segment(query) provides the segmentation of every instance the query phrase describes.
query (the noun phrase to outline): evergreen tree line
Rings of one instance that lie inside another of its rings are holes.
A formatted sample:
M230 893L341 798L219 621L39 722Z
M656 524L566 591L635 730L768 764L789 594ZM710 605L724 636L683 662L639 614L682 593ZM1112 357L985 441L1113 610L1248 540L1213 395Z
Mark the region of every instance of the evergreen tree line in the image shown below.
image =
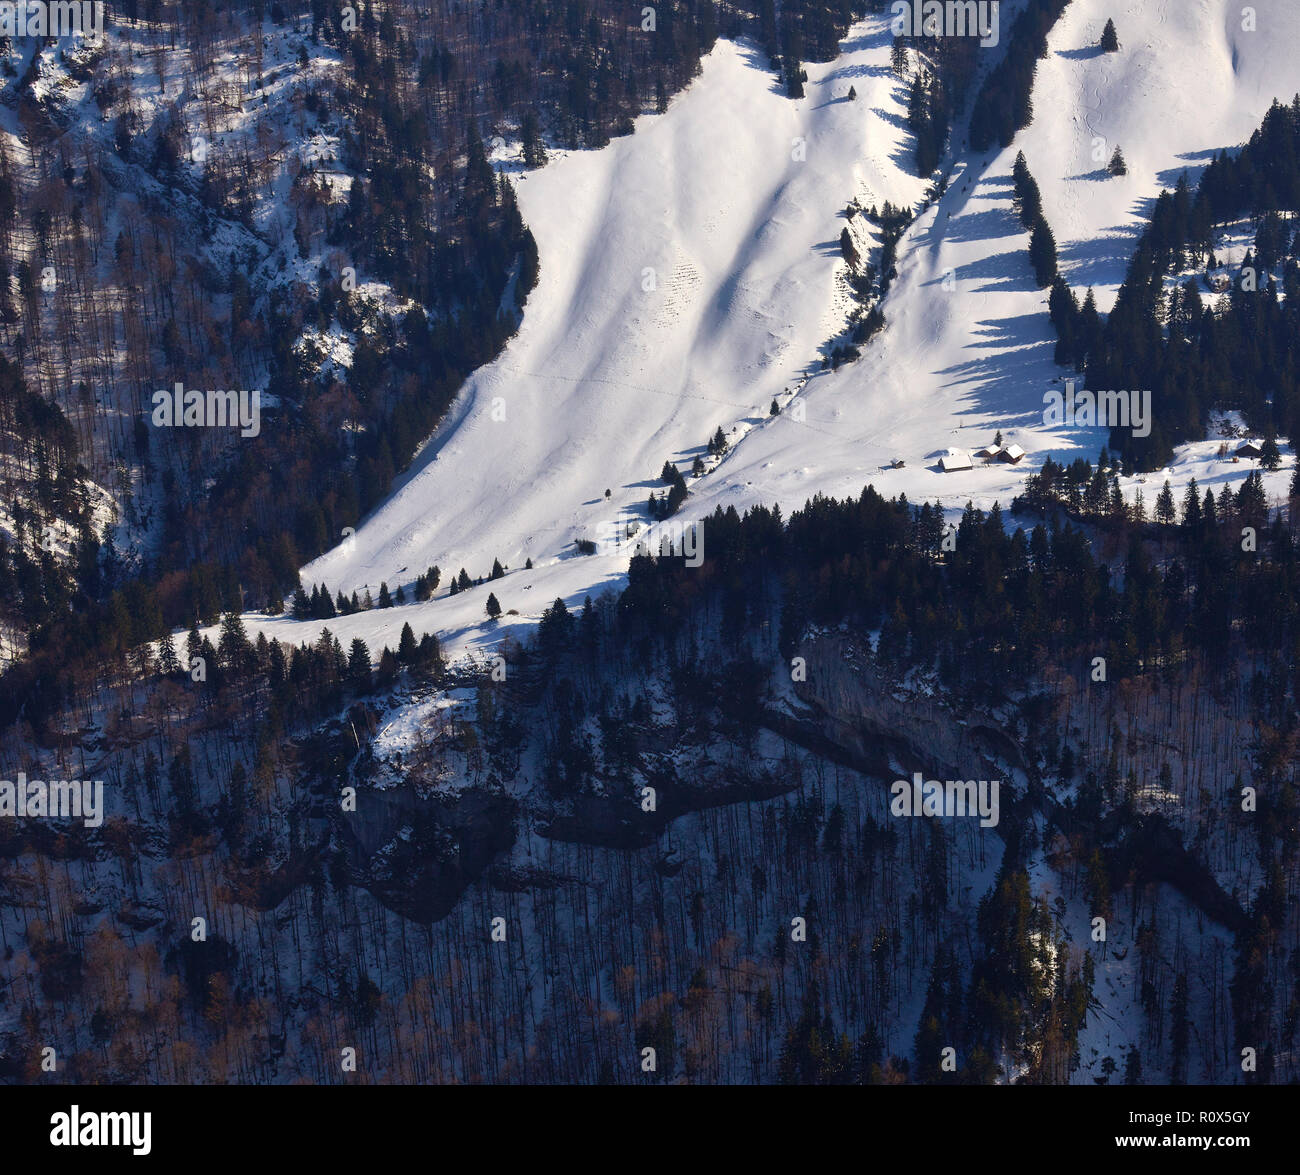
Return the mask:
M427 632L417 639L409 623L403 625L396 651L385 646L375 658L364 638L353 638L346 652L336 636L323 627L316 642L287 645L260 632L256 641L250 639L238 614L228 613L222 617L217 645L193 627L183 642L183 661L170 634L159 641L156 661L143 660L139 668L179 683L193 684L205 701L253 695L274 706L284 721L313 721L336 711L345 700L390 688L404 671L416 682L437 683L446 667L437 636ZM194 677L196 664L203 666L197 682Z
M1070 0L1030 0L1013 23L1004 57L989 73L977 96L972 112L970 131L971 148L978 152L986 151L995 143L1005 148L1011 144L1017 131L1028 125L1033 119L1032 88L1037 61L1047 56L1048 35Z
M1054 284L1058 275L1056 245L1054 237L1043 213L1040 190L1028 168L1023 152L1019 152L1013 166L1013 205L1022 226L1031 233L1029 251L1037 286L1041 288Z
M1234 646L1258 655L1281 653L1294 698L1300 695L1300 604L1296 604L1298 536L1279 513L1270 513L1258 475L1248 478L1236 494L1225 487L1218 500L1189 486L1180 524L1152 525L1116 508L1109 486L1113 468L1068 474L1055 464L1031 481L1019 507L1045 512L1046 521L1009 533L1001 510L968 508L950 531L938 507L882 499L870 486L856 502L815 498L784 522L778 512L757 506L742 517L722 509L703 521L708 555L700 569L685 568L681 558L634 557L619 608L629 638L688 629L690 615L706 600L717 600L725 629L738 638L764 624L772 592L781 599L781 648L791 657L806 626L850 623L865 631L880 630L877 658L892 673L917 665L935 668L956 690L1006 691L1032 666L1081 663L1105 655L1113 678L1181 661L1191 654L1222 658ZM1079 501L1081 517L1105 519L1124 560L1116 569L1097 560L1085 530L1056 518L1058 496L1068 504ZM1256 528L1255 550L1244 549L1242 526ZM1097 514L1085 509L1097 495Z

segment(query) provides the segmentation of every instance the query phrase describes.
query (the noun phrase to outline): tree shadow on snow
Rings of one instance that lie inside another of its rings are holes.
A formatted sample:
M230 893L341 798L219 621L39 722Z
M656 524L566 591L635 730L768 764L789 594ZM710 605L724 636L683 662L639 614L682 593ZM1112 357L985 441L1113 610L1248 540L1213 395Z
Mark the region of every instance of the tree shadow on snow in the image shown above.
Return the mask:
M872 78L889 76L893 72L888 66L864 64L843 66L829 74L823 79L823 83L860 78Z
M1123 280L1143 225L1117 225L1094 237L1084 240L1058 243L1058 264L1073 288L1080 290L1090 286L1118 284Z
M1043 396L1050 386L1043 382L1047 374L1056 370L1053 359L1055 339L1045 313L1033 313L1007 318L982 320L975 325L984 337L967 345L980 353L977 357L938 371L949 388L971 385L959 414L996 418L1006 427L1028 427L1042 424Z
M991 241L1019 235L1024 231L1019 222L1009 210L1004 208L991 208L975 212L966 212L950 218L944 238L952 243L986 240Z
M1206 167L1219 155L1219 148L1182 153L1177 158L1187 162L1187 166L1170 168L1158 173L1157 177L1162 187L1172 190L1176 187L1179 179L1183 174L1187 175L1189 187L1194 193ZM1228 148L1230 155L1236 154L1236 148Z
M844 56L861 51L873 49L881 49L892 45L893 37L891 29L886 25L871 32L865 32L855 38L842 40L838 48L838 55Z
M1104 51L1098 44L1069 49L1057 50L1055 55L1068 60L1089 60L1103 55Z

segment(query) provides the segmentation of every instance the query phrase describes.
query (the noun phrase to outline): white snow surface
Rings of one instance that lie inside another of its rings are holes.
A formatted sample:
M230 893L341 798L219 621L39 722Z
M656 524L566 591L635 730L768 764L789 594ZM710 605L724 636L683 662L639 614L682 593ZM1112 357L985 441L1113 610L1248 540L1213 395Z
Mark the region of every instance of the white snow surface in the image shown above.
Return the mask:
M680 518L697 520L721 505L779 504L787 514L815 494L856 495L870 482L884 495L941 502L949 511L1010 501L1046 457L1095 459L1106 430L1045 427L1042 398L1069 373L1055 366L1045 291L1034 288L1025 234L1011 210L1011 162L1022 149L1040 186L1068 281L1080 291L1095 284L1101 310L1108 309L1156 194L1251 134L1275 97L1286 102L1300 89L1300 7L1289 0L1258 0L1256 32L1243 32L1240 6L1227 0L1075 0L1055 29L1034 85L1035 122L1007 149L974 156L957 141L947 194L920 214L898 246L898 275L883 306L888 324L851 365L819 372L821 347L842 332L850 305L838 242L848 202L920 206L927 183L912 174L912 139L905 125L907 84L890 73L888 14L852 27L835 62L809 66L805 99L785 98L755 47L720 40L687 92L600 151L555 152L546 168L517 177L520 205L540 247L541 277L501 358L470 377L447 418L382 505L348 540L303 568L302 580L349 592L406 584L437 563L444 586L434 600L329 621L338 637L394 646L402 624L441 634L451 654L493 647L508 630L520 635L557 596L573 606L624 579L628 554L578 555L575 540L600 538L614 518L640 517L666 458L679 464L692 490ZM1239 483L1256 463L1221 461L1218 438L1183 447L1169 470L1145 477L1148 511L1166 475L1178 493L1192 475L1203 488ZM1028 452L1018 465L995 463L944 475L936 460L945 449L990 445L995 430ZM700 479L689 478L690 465L719 425L732 441L727 456ZM448 598L444 585L461 568L484 577L497 557L510 571L504 579ZM250 626L294 642L312 637L321 623L249 616ZM1130 174L1112 179L1094 159L1094 135L1123 148ZM1107 16L1114 16L1123 50L1105 55L1095 49ZM1284 444L1284 470L1264 477L1270 497L1283 495L1292 455ZM489 589L516 615L487 623L483 610Z

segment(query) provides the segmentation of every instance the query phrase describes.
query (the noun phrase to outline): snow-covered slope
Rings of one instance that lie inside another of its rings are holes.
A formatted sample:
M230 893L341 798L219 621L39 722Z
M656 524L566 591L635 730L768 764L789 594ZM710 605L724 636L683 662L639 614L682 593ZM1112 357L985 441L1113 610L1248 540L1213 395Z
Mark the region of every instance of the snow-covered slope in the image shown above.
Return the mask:
M1051 38L1051 55L1038 65L1034 94L1035 122L1018 136L1017 149L1023 149L1043 195L1044 209L1057 239L1061 269L1074 287L1095 286L1100 310L1109 310L1137 238L1162 187L1172 189L1185 169L1194 188L1202 168L1221 149L1243 144L1255 130L1274 97L1287 103L1300 88L1296 49L1300 28L1300 7L1288 0L1273 0L1254 5L1254 30L1242 4L1180 0L1076 0L1066 10ZM1122 46L1119 53L1105 54L1096 47L1107 18L1114 19ZM1129 174L1112 178L1104 168L1116 146L1123 151Z
M1055 336L1046 314L1046 292L1035 288L1027 253L1028 238L1011 210L1011 167L1021 149L1043 192L1045 212L1057 238L1063 272L1074 287L1106 283L1101 308L1108 309L1155 196L1188 168L1193 185L1204 161L1250 137L1275 96L1287 101L1300 87L1300 63L1277 45L1300 37L1300 7L1282 2L1260 4L1257 33L1239 32L1240 8L1223 0L1132 4L1119 13L1107 0L1074 0L1049 40L1049 57L1039 65L1033 98L1036 119L1006 151L958 157L947 195L919 219L900 249L899 277L884 306L890 326L852 367L813 379L806 390L808 423L824 430L818 437L784 416L762 429L724 466L726 477L702 487L691 509L709 511L721 501L741 508L759 500L796 504L817 490L839 495L858 492L868 479L883 493L944 502L949 508L1011 501L1024 477L1050 456L1094 458L1106 439L1105 429L1049 429L1043 425L1043 398L1066 375L1053 362ZM1202 487L1243 480L1250 466L1216 461L1217 439L1185 448L1168 474L1176 488L1195 476ZM1019 466L981 465L966 473L941 473L936 458L946 446L971 451L991 442L997 429L1031 454ZM1121 53L1102 54L1095 48L1106 19L1113 15L1120 31ZM1112 179L1103 167L1118 142L1130 164L1128 176ZM1102 164L1092 162L1093 130L1107 137ZM1283 492L1286 473L1265 476L1270 493ZM1148 509L1163 476L1147 476ZM907 463L902 470L884 469L894 457ZM1137 479L1121 479L1130 499Z
M332 621L339 635L392 644L403 623L445 634L452 648L495 644L511 627L528 625L557 595L571 602L621 577L627 556L580 556L575 539L601 539L612 519L641 514L665 458L686 470L719 425L734 441L726 460L692 484L683 519L702 517L720 504L799 506L814 493L857 494L865 483L958 510L968 501L1007 503L1046 455L1093 457L1106 439L1102 429L1046 429L1043 394L1060 384L1044 292L1034 287L1024 234L1011 211L1010 163L1022 148L1037 178L1071 284L1098 284L1107 307L1151 202L1163 186L1249 135L1273 100L1300 91L1300 67L1287 48L1300 36L1300 8L1286 0L1260 0L1255 32L1243 32L1240 7L1225 0L1131 2L1075 0L1054 31L1033 92L1036 120L1008 150L973 157L958 141L947 194L918 217L899 247L897 279L884 306L889 325L849 367L818 373L819 348L842 328L849 304L837 242L847 202L918 204L925 184L911 174L904 87L889 71L889 21L875 17L852 29L838 61L810 68L806 99L781 96L756 50L720 41L695 84L672 105L602 151L569 154L519 181L520 203L540 245L541 275L518 333L499 360L470 379L453 412L391 497L351 538L304 569L303 580L349 591L411 582L431 564L484 576L498 557L511 572L491 588L514 617L483 627L487 585L458 596ZM1022 463L942 473L936 460L944 448L979 449L999 430L1030 453ZM1240 482L1250 466L1216 461L1214 440L1186 449L1170 474L1174 484ZM1111 180L1094 160L1094 133L1123 148L1130 174ZM1107 16L1115 18L1123 50L1105 56L1095 48ZM256 621L295 642L320 625ZM1163 478L1157 474L1143 490L1149 505ZM1265 479L1277 495L1286 473ZM774 395L785 411L768 418Z
M430 565L482 576L496 558L516 570L531 556L536 570L512 575L496 591L504 607L535 614L558 595L570 598L626 566L623 560L577 556L575 539L601 539L606 524L624 515L641 515L665 459L688 469L715 430L763 420L772 399L820 365L820 345L841 331L850 306L838 241L848 202L914 204L925 184L906 170L905 87L890 71L888 22L877 20L854 28L838 61L809 69L806 99L794 102L780 93L762 56L750 46L721 41L705 62L702 75L663 115L642 117L635 133L598 152L571 152L518 182L520 205L538 240L542 272L518 333L501 358L470 379L451 415L389 501L348 541L305 568L302 579L352 591L412 581ZM453 630L482 619L486 590L406 611L413 625ZM368 632L379 617L372 613L352 621Z

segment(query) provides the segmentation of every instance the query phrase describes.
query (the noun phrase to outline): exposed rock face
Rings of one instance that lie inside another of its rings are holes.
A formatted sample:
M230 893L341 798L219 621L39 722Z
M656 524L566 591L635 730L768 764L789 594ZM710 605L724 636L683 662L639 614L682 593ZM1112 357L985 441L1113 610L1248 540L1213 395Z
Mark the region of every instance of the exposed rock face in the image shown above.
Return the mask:
M871 673L857 667L855 644L839 634L829 634L809 641L799 649L807 662L807 681L795 684L796 693L809 710L786 728L820 736L819 745L810 747L859 770L893 781L898 766L908 772L920 771L928 778L970 778L976 775L996 778L1001 761L1020 766L1025 759L1014 739L985 716L970 716L967 722L940 701L910 699L902 702Z
M742 714L733 699L718 696L719 727L701 737L725 741L731 722L740 721L772 731L810 754L888 784L917 770L927 779L1000 779L1003 811L995 832L1005 841L1007 862L1015 864L1028 849L1022 838L1032 812L1041 812L1052 826L1068 831L1076 824L1075 810L1054 800L1017 733L982 705L955 709L943 696L902 696L867 667L852 639L836 632L809 639L799 650L807 664L807 680L795 685L797 704ZM446 917L471 883L483 876L497 888L516 891L582 883L580 879L546 875L511 862L519 804L497 786L469 787L451 794L423 796L413 779L403 786L386 790L359 789L357 812L335 818L351 881L366 888L389 908L425 925ZM633 852L654 845L677 817L712 807L769 799L798 789L799 780L701 755L688 774L678 769L672 755L672 735L666 730L658 743L651 734L635 755L637 785L556 797L542 788L524 798L540 834L551 839ZM1164 821L1148 819L1125 836L1113 884L1167 882L1216 922L1235 930L1244 925L1244 912ZM642 808L641 786L654 787L654 810ZM665 877L679 868L666 856L654 868ZM1117 828L1097 829L1102 840L1114 839Z
M643 848L654 843L673 820L688 813L733 803L768 799L795 789L797 782L774 780L759 776L744 776L736 772L711 772L703 770L693 779L653 777L650 785L656 789L656 810L645 813L633 797L584 795L571 801L567 811L555 815L540 830L541 834L553 839L610 848L631 849Z
M1120 843L1117 863L1111 874L1111 887L1117 890L1131 879L1141 884L1167 883L1209 918L1238 934L1248 929L1250 919L1241 904L1224 892L1211 872L1200 859L1185 847L1182 839L1163 817L1153 814L1142 819L1136 828L1129 830Z
M718 695L717 706L725 718L755 722L816 756L888 782L897 777L898 767L922 771L927 778L1007 778L1009 766L1027 773L1024 754L1014 738L986 716L962 723L950 708L937 701L901 701L869 674L855 666L855 646L843 636L833 634L811 640L799 650L808 662L808 681L795 686L803 707L793 712L769 708L745 715L726 695ZM633 850L653 844L672 820L687 813L725 804L768 799L797 789L799 781L729 768L705 761L688 777L652 766L653 754L641 755L640 766L648 784L655 788L656 811L643 813L634 795L584 795L570 798L541 827L542 834L555 839Z
M391 909L425 925L446 917L471 882L481 876L497 855L514 845L516 802L498 789L468 788L446 798L421 799L411 786L381 791L361 791L356 812L339 821L350 877Z

